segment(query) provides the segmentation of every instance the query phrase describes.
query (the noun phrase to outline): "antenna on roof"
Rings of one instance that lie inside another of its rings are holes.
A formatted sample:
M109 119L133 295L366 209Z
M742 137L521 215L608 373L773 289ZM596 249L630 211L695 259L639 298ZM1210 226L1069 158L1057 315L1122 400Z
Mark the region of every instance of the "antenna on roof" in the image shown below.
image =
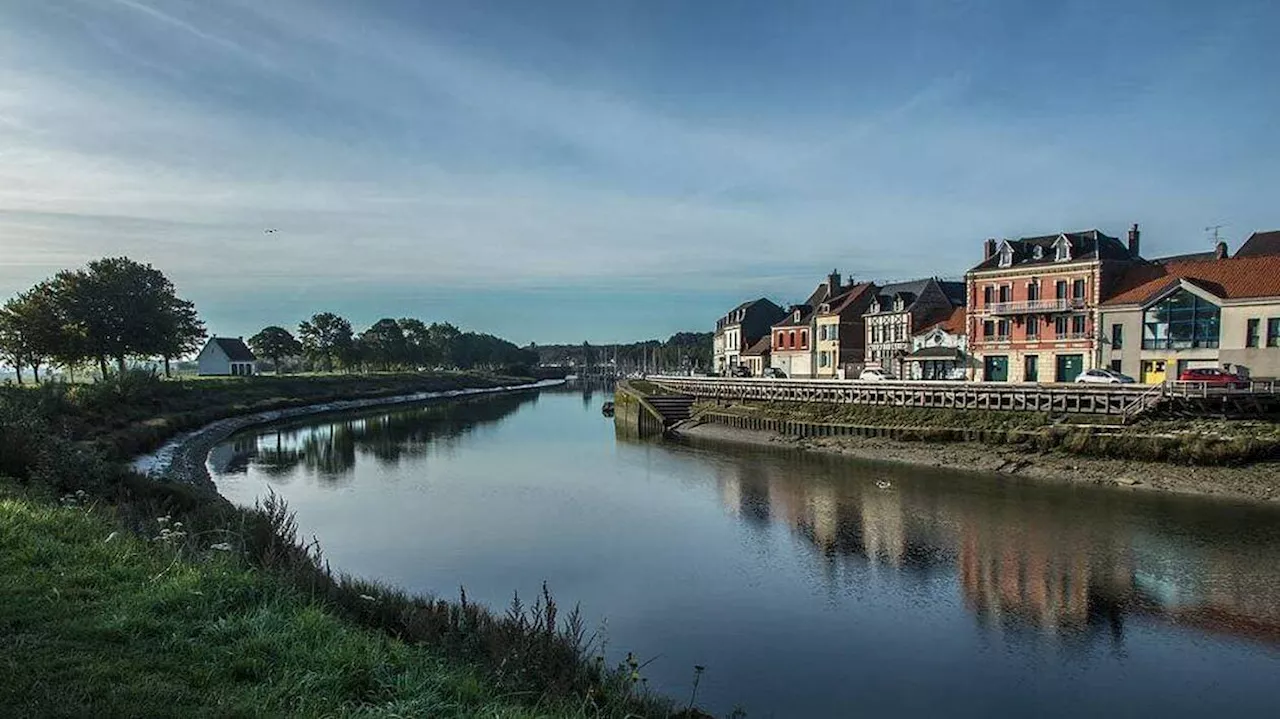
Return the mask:
M1203 231L1212 233L1212 240L1215 246L1221 241L1220 234L1220 230L1227 225L1223 224L1218 224L1205 227Z

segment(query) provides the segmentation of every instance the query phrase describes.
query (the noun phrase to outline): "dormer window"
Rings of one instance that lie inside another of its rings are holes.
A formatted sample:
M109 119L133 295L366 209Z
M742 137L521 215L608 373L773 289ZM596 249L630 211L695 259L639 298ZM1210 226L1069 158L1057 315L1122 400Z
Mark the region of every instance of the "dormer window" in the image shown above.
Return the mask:
M1042 260L1044 256L1044 250L1043 246L1039 245L1035 245L1033 248L1033 258L1036 260Z
M1006 241L1001 243L999 253L998 266L1002 268L1010 267L1013 263L1013 249L1009 242Z
M896 297L894 303L894 310L901 312L904 308L904 301L902 297Z
M1065 235L1060 235L1054 244L1055 254L1055 262L1066 262L1072 259L1071 253L1072 247L1070 242Z
M799 322L801 318L801 312L798 308L793 313L793 321Z
M873 301L870 306L870 314L878 314L880 311L880 306L878 301Z

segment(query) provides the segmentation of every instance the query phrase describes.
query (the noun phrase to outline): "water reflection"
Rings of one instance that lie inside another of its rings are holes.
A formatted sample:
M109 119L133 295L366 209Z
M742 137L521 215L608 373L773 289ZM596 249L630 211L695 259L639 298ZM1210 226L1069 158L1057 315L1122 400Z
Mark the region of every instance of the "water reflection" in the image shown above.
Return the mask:
M1280 645L1280 524L1273 508L1225 505L1178 497L1154 497L1049 486L984 484L966 476L926 476L918 470L885 465L873 476L850 482L842 459L745 449L746 455L717 472L716 489L723 507L744 522L759 526L780 522L810 547L811 557L831 580L838 576L841 563L889 567L904 573L953 572L966 606L982 624L1059 636L1105 635L1121 643L1126 616L1143 616L1186 627ZM873 480L891 481L889 489L879 489ZM714 445L691 443L710 450Z
M313 418L274 427L269 431L239 434L214 448L209 457L210 470L217 475L246 474L252 465L278 484L288 483L300 467L326 485L341 486L353 480L358 455L366 455L384 467L393 468L408 460L424 458L434 451L449 451L478 427L496 422L518 410L521 406L537 404L537 392L522 392L425 405L411 408L398 407L344 415L319 421Z

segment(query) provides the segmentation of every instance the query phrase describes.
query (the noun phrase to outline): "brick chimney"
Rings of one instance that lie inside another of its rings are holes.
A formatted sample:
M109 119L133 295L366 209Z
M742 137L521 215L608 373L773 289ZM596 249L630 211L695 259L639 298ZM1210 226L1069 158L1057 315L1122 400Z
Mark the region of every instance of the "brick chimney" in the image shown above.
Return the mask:
M1140 256L1140 232L1138 223L1134 223L1128 233L1128 248L1131 255L1135 256Z
M838 291L841 286L841 276L837 270L833 269L831 273L827 276L826 286L828 298L832 296Z
M1229 256L1228 247L1227 243L1223 241L1219 241L1216 245L1215 252L1216 259L1227 259Z

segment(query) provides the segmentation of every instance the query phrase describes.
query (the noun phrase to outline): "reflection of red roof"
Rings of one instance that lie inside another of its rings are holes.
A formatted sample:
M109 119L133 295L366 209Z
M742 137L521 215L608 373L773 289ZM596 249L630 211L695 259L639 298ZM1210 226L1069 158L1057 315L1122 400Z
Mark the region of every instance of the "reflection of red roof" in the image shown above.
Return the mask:
M950 314L928 324L916 333L921 334L935 328L939 328L949 333L957 335L966 333L966 320L967 318L966 307L961 306L953 309Z
M1143 304L1156 298L1174 287L1179 279L1184 279L1219 297L1233 299L1280 296L1280 255L1194 261L1173 262L1166 264L1149 264L1133 267L1119 278L1111 295L1103 305Z

